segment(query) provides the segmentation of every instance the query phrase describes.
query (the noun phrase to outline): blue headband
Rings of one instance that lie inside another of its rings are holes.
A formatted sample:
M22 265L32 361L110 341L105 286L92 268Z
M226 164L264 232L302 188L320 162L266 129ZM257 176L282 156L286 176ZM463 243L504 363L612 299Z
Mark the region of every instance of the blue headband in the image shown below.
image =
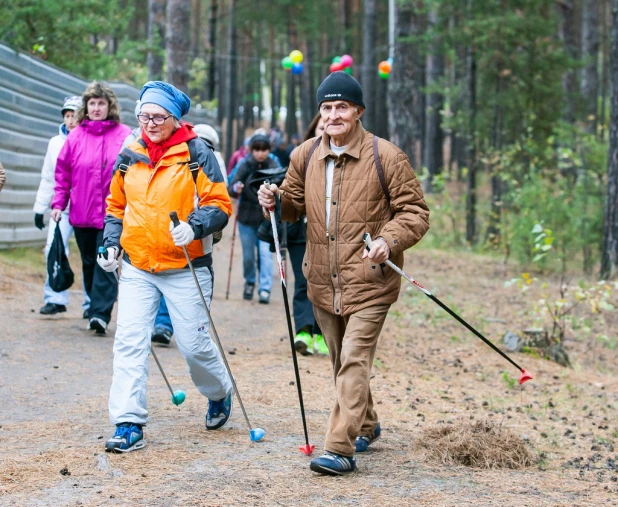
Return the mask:
M186 94L179 90L171 84L159 81L149 81L143 87L139 98L140 104L151 103L157 104L165 109L177 119L179 119L190 111L190 99Z

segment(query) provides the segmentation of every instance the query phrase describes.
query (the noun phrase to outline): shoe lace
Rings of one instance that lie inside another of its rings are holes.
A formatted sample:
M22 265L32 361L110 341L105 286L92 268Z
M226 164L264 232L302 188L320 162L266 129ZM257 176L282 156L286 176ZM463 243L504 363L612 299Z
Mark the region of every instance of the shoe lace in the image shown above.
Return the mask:
M124 438L128 443L132 432L132 425L126 424L122 424L118 426L115 433L115 437L117 437Z
M208 412L209 417L211 418L223 412L225 399L221 399L223 400L214 401L210 401Z

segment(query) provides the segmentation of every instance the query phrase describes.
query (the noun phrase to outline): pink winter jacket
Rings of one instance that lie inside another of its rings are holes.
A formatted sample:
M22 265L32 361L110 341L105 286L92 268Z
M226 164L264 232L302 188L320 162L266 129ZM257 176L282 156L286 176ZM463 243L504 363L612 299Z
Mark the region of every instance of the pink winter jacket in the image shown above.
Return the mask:
M106 206L114 164L122 146L124 139L132 132L129 127L109 120L99 121L83 120L79 126L70 132L57 160L55 176L55 193L52 203L52 209L65 209L70 201L69 222L75 227L85 227L103 229Z

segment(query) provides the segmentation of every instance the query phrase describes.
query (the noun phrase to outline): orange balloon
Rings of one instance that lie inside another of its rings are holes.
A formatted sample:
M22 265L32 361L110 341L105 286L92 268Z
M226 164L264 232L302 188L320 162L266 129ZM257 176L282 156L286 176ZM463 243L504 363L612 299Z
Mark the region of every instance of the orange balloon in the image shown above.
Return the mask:
M389 74L391 70L391 66L389 62L385 61L381 61L378 68L378 70L386 74Z

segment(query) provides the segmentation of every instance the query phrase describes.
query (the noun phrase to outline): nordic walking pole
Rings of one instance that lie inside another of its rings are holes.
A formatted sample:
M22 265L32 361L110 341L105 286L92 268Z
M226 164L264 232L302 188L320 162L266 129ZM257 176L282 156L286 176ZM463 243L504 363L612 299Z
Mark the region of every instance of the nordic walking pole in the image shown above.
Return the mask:
M282 258L278 235L277 226L274 209L269 209L274 241L279 268L285 310L290 341L295 375L299 400L302 420L305 440L306 444L298 448L307 456L311 455L316 446L309 443L308 434L302 393L301 382L296 352L294 344L294 336L288 299L285 276L285 270ZM263 184L270 185L267 179Z
M229 298L230 287L232 270L233 260L234 247L235 243L237 226L239 209L241 199L239 195L237 202L236 211L233 228L232 239L231 244L230 261L228 271L228 278L227 283L226 294L225 299L228 300Z
M185 245L182 248L189 267L194 279L195 283L213 332L212 334L219 350L225 367L229 376L250 433L250 440L255 442L259 441L264 437L265 433L262 428L252 428L233 375L213 321L192 263ZM169 215L175 227L179 226L179 220L176 212L172 210Z
M174 391L171 386L169 382L161 364L151 344L151 352L172 396L171 399L172 403L178 406L184 402L186 398L186 393L182 390ZM98 254L106 259L108 258L108 254L107 250L104 246L100 246L98 250ZM116 269L112 272L115 277L117 282L119 282L119 278Z
M442 308L459 322L510 363L519 370L521 374L519 381L520 385L534 377L521 367L479 332L460 317L430 292L422 286L411 277L407 275L404 271L389 260L386 260L385 263L400 275L410 282L414 286ZM371 237L368 232L363 235L363 241L366 245L366 249L370 250L372 243Z

